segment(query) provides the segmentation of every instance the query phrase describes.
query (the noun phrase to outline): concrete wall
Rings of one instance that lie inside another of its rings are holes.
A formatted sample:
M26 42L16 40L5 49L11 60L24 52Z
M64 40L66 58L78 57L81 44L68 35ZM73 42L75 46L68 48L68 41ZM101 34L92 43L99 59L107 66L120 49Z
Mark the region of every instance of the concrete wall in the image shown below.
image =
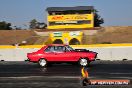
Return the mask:
M27 49L21 48L17 48L13 49L0 49L0 60L9 61L23 61L27 59L26 55L28 54L26 53L32 52L38 50L36 49L29 49L25 48Z
M81 45L83 46L79 45L81 46L71 46L75 48L80 48L87 49L91 51L94 51L98 53L98 55L97 59L104 60L124 60L122 59L132 60L132 45L120 45L122 46L116 45L91 45L93 46L89 45L83 45L85 46ZM0 60L9 61L23 61L27 59L26 54L27 56L27 53L36 51L42 47L42 45L38 46L40 47L32 46L33 47L29 46L23 47L6 48L1 48L0 46Z
M96 48L87 48L88 50L97 52L98 54L98 55L97 59L104 60L112 60L110 61L117 60L122 60L127 59L128 60L132 60L132 47L100 47Z

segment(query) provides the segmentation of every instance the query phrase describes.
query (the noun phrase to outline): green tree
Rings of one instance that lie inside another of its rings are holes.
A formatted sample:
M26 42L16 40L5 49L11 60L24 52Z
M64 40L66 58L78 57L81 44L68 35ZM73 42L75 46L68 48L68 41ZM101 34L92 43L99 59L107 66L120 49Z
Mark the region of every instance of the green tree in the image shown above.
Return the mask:
M4 21L3 21L1 22L0 23L0 30L11 30L12 28L11 27L11 23L8 23Z
M29 24L30 29L45 29L47 26L47 24L43 22L39 22L35 19L34 19L30 21L30 26Z
M98 11L96 10L94 10L94 27L100 27L102 23L103 24L104 23L104 19L102 18L101 17L98 13Z
M30 26L29 24L30 29L36 29L37 27L38 22L36 21L38 20L34 19L30 21Z

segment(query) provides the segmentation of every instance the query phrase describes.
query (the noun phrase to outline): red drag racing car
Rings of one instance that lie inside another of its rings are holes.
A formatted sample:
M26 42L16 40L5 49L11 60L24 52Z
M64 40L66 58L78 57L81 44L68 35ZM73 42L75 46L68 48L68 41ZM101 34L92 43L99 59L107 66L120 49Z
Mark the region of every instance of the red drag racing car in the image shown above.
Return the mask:
M79 63L81 66L85 66L89 65L90 62L95 60L96 56L97 58L97 54L98 53L94 52L84 49L74 49L68 45L60 44L49 44L51 45L47 45L43 47L39 50L35 52L29 53L27 53L28 61L38 63L41 67L45 67L47 64L52 62L57 63L55 62L59 63L63 63L62 62L66 63L68 62L72 63L70 62L74 63L79 62Z

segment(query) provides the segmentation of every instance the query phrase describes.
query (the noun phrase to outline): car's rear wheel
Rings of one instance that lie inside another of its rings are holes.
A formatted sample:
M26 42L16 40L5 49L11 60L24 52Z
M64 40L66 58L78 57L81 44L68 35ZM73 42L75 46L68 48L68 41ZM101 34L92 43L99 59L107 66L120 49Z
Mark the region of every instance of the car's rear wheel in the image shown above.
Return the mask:
M84 58L82 58L79 60L79 64L82 66L88 66L89 64L89 63L88 59Z
M41 67L46 67L47 63L46 59L40 59L38 63Z

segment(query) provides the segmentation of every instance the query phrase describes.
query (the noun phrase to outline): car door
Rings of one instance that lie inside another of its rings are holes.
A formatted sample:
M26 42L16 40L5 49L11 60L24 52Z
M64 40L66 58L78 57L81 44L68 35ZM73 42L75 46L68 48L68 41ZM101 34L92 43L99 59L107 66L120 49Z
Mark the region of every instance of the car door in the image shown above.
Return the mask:
M65 48L65 53L64 57L65 55L65 60L67 61L71 61L69 62L73 61L77 61L76 54L75 52L70 50L66 47Z
M44 58L45 58L49 61L55 61L56 54L54 52L54 46L48 46L44 51Z
M65 54L64 49L63 51L63 46L54 46L54 53L55 57L54 55L54 61L60 61L58 62L63 61L65 60L63 59L65 59L63 55Z
M55 56L56 61L62 61L60 62L71 61L75 61L75 57L73 56L71 51L70 51L64 46L56 46L54 47L56 58Z

